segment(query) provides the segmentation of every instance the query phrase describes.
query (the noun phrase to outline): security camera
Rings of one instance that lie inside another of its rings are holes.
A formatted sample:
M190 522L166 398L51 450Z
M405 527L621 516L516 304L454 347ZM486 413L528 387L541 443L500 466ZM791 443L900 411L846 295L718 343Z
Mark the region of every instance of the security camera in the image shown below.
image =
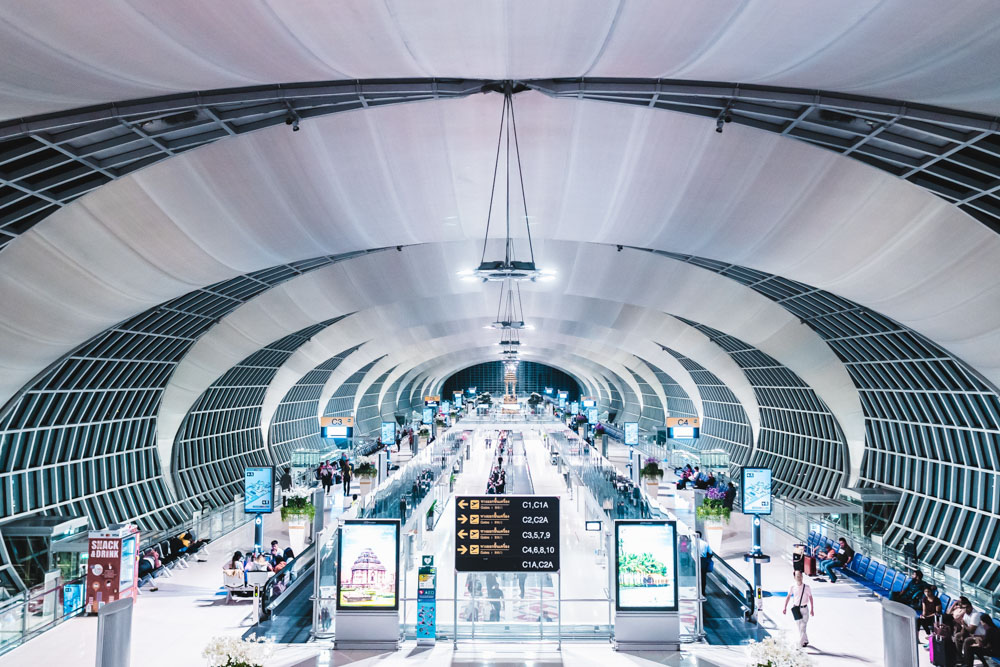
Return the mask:
M617 245L617 251L620 252L623 250L623 246L621 245Z
M292 124L292 131L295 132L299 131L299 119L295 118Z
M402 252L403 248L401 245L397 245L396 248L396 249L398 252Z
M725 123L731 123L733 119L731 113L727 112L724 116L723 119Z

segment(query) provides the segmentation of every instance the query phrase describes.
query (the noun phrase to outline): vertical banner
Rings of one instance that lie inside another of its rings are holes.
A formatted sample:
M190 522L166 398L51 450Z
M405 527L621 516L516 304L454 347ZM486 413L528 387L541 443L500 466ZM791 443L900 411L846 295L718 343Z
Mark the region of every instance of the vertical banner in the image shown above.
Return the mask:
M418 581L417 592L418 604L416 630L417 644L422 646L434 644L436 636L436 569L433 555L423 555L418 572Z

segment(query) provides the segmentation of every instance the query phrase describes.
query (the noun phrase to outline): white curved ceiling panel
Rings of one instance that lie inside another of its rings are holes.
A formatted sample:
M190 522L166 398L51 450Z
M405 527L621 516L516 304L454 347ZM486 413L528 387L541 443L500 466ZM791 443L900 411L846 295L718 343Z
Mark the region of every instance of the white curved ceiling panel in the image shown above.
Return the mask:
M602 298L617 299L612 287L624 282L652 304L648 286L631 259L623 271L547 250L554 240L579 238L691 253L749 266L813 284L873 307L955 350L991 380L1000 379L993 331L999 330L1000 238L964 214L917 187L842 156L751 128L733 126L718 136L709 120L670 113L523 93L516 100L528 199L541 263L561 271L557 287L578 294L577 280L601 281ZM295 134L280 126L191 151L114 182L65 207L31 229L0 255L0 282L17 287L0 293L0 307L29 314L0 330L0 402L76 344L147 307L194 287L271 265L315 256L417 241L428 244L481 237L488 200L499 96L485 95L466 99L384 107L310 120ZM393 278L433 290L437 284L421 267L406 271L406 254L387 253L385 268L401 267ZM358 310L370 296L389 295L399 283L367 281L365 299L337 292L344 313ZM669 289L674 303L694 304L706 301L698 286L715 281L700 275L686 290ZM471 253L448 268L469 268L479 257ZM737 334L723 322L705 324Z
M6 64L0 80L0 119L168 93L273 83L343 79L424 77L507 78L600 77L665 77L818 88L951 106L995 114L1000 110L1000 85L992 74L1000 65L1000 20L991 1L975 0L945 6L931 0L870 0L812 5L806 10L791 0L771 2L618 2L442 0L432 2L277 0L249 4L240 0L173 0L93 0L61 6L56 20L48 6L38 3L10 3L0 11L0 54Z

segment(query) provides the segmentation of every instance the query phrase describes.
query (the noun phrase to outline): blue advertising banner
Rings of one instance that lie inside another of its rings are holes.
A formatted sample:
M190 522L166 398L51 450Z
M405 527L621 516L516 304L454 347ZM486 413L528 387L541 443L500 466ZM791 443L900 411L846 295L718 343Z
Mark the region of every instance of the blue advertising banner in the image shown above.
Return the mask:
M629 445L638 445L638 439L639 433L638 422L624 422L624 444Z
M769 515L772 511L772 472L770 468L743 467L742 472L742 510L743 514Z
M389 445L395 443L396 431L396 422L381 422L381 443Z
M246 467L244 476L245 490L245 512L252 513L273 513L273 467Z
M83 598L84 584L68 584L63 586L63 615L67 616L79 609L83 606Z
M423 555L418 572L418 583L417 594L418 602L416 630L417 645L430 645L434 643L436 636L436 569L433 555Z

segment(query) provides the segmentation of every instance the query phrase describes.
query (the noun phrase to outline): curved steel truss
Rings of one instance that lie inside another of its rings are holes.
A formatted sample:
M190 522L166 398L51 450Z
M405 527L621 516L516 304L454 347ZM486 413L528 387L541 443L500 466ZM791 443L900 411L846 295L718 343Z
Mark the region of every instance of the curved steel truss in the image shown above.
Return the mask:
M422 100L464 97L475 93L502 90L503 82L480 80L410 79L289 84L191 93L116 103L0 123L0 250L21 233L75 199L111 181L172 156L215 141L283 123L296 127L299 120L345 111ZM1000 233L1000 123L993 117L897 101L817 91L723 83L644 79L553 79L519 82L514 91L533 89L552 96L636 105L715 118L722 128L727 120L830 149L896 175L947 200Z

